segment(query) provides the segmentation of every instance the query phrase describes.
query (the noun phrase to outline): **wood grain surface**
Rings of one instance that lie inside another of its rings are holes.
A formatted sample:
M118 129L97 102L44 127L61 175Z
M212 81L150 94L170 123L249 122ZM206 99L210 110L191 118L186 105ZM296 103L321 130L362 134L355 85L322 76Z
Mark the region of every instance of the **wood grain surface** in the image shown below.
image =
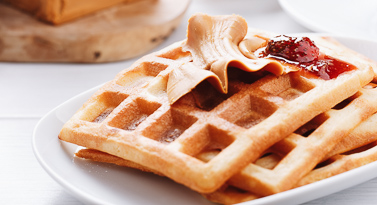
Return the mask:
M120 61L144 54L164 41L175 29L179 23L191 0L143 0L134 3L122 4L98 12L94 14L63 25L55 26L41 22L26 14L2 4L0 4L0 61L15 62L73 62L88 63Z

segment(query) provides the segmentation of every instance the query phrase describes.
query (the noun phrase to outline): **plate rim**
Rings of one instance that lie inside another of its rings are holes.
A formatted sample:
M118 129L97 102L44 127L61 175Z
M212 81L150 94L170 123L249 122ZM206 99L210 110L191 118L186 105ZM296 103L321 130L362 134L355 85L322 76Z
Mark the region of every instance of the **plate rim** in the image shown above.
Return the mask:
M292 17L294 21L298 23L302 26L307 28L315 32L322 33L330 33L333 35L341 35L347 37L362 39L377 42L377 39L371 38L373 37L360 36L358 37L353 34L347 34L341 33L337 30L329 29L325 27L320 23L314 22L307 17L308 16L301 15L292 8L290 3L289 2L294 0L278 0L279 4L285 12L286 13L291 17ZM373 34L368 34L371 35Z
M40 119L35 126L33 131L32 142L32 150L37 160L42 167L47 173L51 177L67 191L72 195L76 197L79 201L91 204L92 203L107 204L107 202L81 190L64 179L56 173L56 171L51 168L47 163L42 155L37 148L37 141L36 135L37 137L38 128L52 115L60 108L66 106L72 101L79 98L84 96L93 94L97 90L105 84L103 83L93 87L74 96L65 101L57 106L51 110Z

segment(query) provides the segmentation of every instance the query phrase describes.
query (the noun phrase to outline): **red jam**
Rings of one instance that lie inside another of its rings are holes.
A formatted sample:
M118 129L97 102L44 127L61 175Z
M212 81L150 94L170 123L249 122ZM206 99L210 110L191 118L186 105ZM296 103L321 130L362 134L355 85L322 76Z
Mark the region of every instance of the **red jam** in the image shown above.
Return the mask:
M270 39L266 48L266 52L268 55L285 58L285 59L301 63L310 62L318 59L319 53L319 48L307 37L291 37L283 35Z
M300 67L301 74L309 77L314 75L315 76L327 80L335 78L341 74L348 71L355 70L356 68L355 66L343 61L324 55L320 54L319 49L312 40L307 37L298 37L280 36L276 36L278 37L271 38L268 43L266 49L262 52L260 57L269 57L278 59L283 60L288 63L296 65Z
M330 57L331 56L329 56L323 55L319 56L318 60L308 63L299 63L298 65L302 68L300 72L305 76L309 76L306 74L310 74L316 76L325 80L329 80L337 77L341 74L345 72L355 70L356 68L355 66L344 61Z

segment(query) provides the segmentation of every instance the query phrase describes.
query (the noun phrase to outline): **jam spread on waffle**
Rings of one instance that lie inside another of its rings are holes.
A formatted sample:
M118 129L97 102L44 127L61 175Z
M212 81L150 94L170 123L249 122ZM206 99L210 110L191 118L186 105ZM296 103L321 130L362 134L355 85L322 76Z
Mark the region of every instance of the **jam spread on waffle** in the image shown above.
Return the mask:
M302 75L307 76L313 75L321 78L325 80L327 80L335 78L341 74L348 71L354 70L357 68L353 65L338 59L325 55L321 55L317 60L310 63L300 63L299 66L304 69L300 71Z
M261 54L260 57L266 57L275 58L300 67L300 73L307 77L318 77L327 80L335 78L341 74L348 71L354 70L357 68L353 65L343 61L320 53L318 48L310 38L306 37L292 37L283 35L279 35L269 40L265 49Z
M319 53L319 49L314 43L314 42L307 37L292 37L283 35L279 35L269 40L265 51L266 54L277 57L281 57L288 60L301 63L305 63L314 61L318 59Z

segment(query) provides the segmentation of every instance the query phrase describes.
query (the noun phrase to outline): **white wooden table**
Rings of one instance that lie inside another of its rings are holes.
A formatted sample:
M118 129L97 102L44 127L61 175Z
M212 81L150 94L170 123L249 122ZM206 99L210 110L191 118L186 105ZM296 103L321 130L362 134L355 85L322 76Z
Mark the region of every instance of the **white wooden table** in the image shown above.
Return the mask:
M78 200L69 194L46 173L39 164L33 154L31 143L33 129L42 116L55 107L70 98L97 85L112 79L116 73L129 66L135 59L126 61L104 64L50 64L28 63L0 63L0 197L0 204L82 204ZM257 27L280 33L309 32L310 31L296 23L283 11L276 0L193 0L191 5L180 27L160 46L156 50L164 47L174 42L185 38L188 18L195 12L204 12L210 14L240 14L246 19L250 27ZM365 183L325 197L306 203L310 205L323 204L342 205L350 204L377 204L377 178Z

